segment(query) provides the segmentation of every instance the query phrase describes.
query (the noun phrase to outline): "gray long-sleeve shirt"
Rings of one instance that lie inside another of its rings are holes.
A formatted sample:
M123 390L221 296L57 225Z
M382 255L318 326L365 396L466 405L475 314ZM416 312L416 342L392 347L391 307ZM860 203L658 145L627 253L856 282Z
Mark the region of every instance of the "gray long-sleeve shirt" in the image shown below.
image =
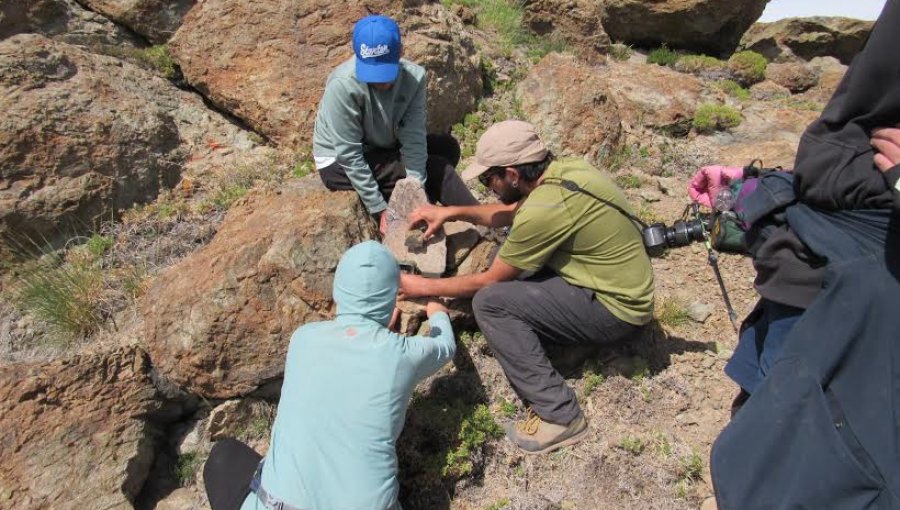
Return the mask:
M355 78L355 56L336 68L329 76L317 114L313 140L313 154L317 159L332 158L342 167L371 215L387 208L372 172L364 158L364 152L376 148L399 148L408 176L417 178L424 183L426 179L426 126L425 122L426 76L425 68L401 58L401 68L397 79L389 90L379 90Z

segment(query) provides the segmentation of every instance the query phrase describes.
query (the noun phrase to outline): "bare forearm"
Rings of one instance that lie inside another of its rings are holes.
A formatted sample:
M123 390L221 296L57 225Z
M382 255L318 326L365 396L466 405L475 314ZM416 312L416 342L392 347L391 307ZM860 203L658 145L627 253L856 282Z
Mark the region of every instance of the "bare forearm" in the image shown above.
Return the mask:
M490 283L485 277L485 273L478 273L476 274L436 279L429 279L425 282L423 291L424 295L455 298L458 297L471 297L479 290Z
M513 225L512 224L516 204L509 205L501 204L484 204L472 206L448 206L449 220L463 221L479 225L495 228Z

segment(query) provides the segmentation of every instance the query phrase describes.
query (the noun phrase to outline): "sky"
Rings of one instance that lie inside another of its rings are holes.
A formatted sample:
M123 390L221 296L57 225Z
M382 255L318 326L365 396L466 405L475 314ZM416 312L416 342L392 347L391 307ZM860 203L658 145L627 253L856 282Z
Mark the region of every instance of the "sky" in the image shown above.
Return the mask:
M829 16L840 16L868 20L876 19L885 3L885 0L770 0L759 21L768 22L788 17Z

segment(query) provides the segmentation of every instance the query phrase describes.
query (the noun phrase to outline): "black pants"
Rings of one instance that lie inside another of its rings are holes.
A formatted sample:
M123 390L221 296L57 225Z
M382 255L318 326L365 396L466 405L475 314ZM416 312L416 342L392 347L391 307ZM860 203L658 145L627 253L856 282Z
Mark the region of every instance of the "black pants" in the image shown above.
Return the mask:
M479 326L514 390L525 403L531 405L536 414L548 422L566 425L576 418L581 412L574 392L549 361L542 342L565 346L610 344L635 337L643 327L624 322L613 315L595 297L593 291L572 285L551 272L543 272L528 279L493 284L477 292L473 300L473 309Z
M428 158L426 164L426 178L425 191L430 202L446 205L475 205L479 204L456 172L454 167L459 159L459 148L446 140L451 137L428 135ZM364 156L385 200L389 200L397 181L406 177L406 171L399 149L378 149L367 152ZM328 189L334 191L355 190L341 165L334 163L318 171L321 179Z

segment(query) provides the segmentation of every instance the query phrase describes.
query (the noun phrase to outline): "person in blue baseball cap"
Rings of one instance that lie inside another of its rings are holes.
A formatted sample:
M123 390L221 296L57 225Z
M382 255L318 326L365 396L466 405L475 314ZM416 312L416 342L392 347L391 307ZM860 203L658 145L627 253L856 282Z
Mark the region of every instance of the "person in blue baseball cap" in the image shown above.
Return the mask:
M369 15L355 23L352 36L354 56L341 64L328 77L317 113L313 139L313 154L318 172L325 186L331 190L356 190L368 211L379 223L383 232L387 217L382 217L396 182L407 176L416 178L423 183L429 200L446 205L478 205L476 200L455 171L460 155L458 143L449 135L428 135L426 131L426 72L424 68L402 57L401 35L397 23L386 15Z

